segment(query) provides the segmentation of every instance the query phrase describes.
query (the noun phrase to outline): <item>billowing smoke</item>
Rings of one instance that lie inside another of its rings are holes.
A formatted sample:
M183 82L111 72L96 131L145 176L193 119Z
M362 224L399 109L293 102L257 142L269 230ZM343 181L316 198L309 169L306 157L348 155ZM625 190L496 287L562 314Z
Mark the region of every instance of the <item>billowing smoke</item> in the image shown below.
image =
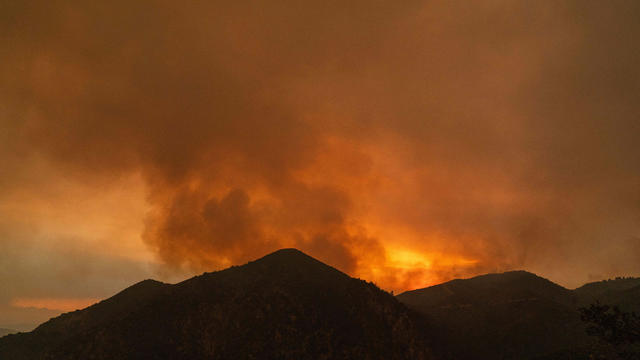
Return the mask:
M96 187L96 193L132 174L141 175L149 208L141 237L168 269L212 270L251 259L283 246L295 246L351 274L371 279L389 289L402 289L487 271L526 268L573 286L591 277L640 272L640 51L640 4L624 1L515 2L511 1L275 1L7 2L0 7L0 109L2 174L0 195L33 189L47 173L33 171L32 162L45 162L65 177Z

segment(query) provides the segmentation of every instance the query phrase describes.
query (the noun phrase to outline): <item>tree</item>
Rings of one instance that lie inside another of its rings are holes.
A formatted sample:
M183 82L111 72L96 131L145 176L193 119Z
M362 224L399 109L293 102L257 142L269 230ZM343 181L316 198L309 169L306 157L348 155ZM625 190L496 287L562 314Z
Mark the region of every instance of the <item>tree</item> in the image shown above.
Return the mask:
M587 333L598 338L603 346L601 346L593 352L602 358L613 359L615 355L619 359L640 359L640 316L633 312L630 313L622 311L616 306L603 305L597 302L586 308L581 308L580 311L582 320L587 323Z

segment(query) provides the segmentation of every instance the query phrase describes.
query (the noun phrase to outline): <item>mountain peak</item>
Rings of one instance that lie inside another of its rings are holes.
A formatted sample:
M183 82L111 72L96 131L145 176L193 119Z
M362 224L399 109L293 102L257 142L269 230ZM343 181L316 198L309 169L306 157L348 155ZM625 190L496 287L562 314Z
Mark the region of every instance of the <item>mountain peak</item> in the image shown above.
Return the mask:
M546 283L552 283L552 282L533 273L523 270L513 270L500 273L490 273L476 276L468 279L464 279L465 281L474 282L480 284L493 284L497 285L511 282L515 281L519 282L524 281L542 281Z
M150 280L143 281L94 306L53 319L35 331L0 341L0 358L23 359L82 359L90 357L96 359L135 359L140 358L171 359L178 358L201 359L274 358L285 359L318 358L419 359L432 359L431 352L420 329L422 325L410 318L410 311L389 294L364 281L352 278L296 249L282 249L244 265L198 276L174 285L164 284Z
M295 262L300 261L306 261L310 260L317 261L314 258L295 248L282 248L264 256L252 262L271 261L291 261Z
M574 290L574 291L580 298L582 304L585 305L595 302L597 300L602 300L609 303L616 303L621 294L626 293L630 299L637 298L637 294L640 294L640 278L634 277L625 277L588 283ZM622 306L626 304L618 304Z
M300 255L304 256L309 257L309 256L300 250L296 248L282 248L280 249L275 251L265 256L277 255L296 256L300 256Z
M517 299L535 299L544 298L569 304L573 300L569 291L561 286L527 271L518 270L501 273L493 273L481 275L466 279L457 279L430 287L408 291L398 295L399 300L407 304L421 304L421 306L439 306L452 303L463 304L474 302L480 303L501 302L508 302Z
M259 271L258 276L280 277L293 278L308 278L303 274L319 276L323 279L326 275L332 277L337 276L348 279L348 275L314 258L295 248L283 248L256 260L250 262L240 268L246 271Z
M526 271L519 270L477 276L467 279L458 279L427 288L406 292L397 296L400 301L433 321L435 326L441 328L445 341L451 342L447 346L454 350L456 359L530 359L558 351L564 346L579 346L586 336L579 317L574 305L575 297L572 292L548 280ZM505 342L511 346L505 347Z

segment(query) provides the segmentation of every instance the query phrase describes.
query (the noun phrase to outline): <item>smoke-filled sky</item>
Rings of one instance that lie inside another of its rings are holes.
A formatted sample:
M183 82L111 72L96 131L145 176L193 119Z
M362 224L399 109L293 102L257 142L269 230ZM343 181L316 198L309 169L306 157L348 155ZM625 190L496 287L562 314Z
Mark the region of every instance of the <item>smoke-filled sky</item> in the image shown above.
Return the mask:
M169 281L242 263L282 247L296 247L352 275L374 281L387 290L400 291L487 272L526 268L570 288L607 277L640 274L640 3L636 1L350 1L236 1L3 1L0 9L0 326L24 328L60 311L77 308L150 276Z

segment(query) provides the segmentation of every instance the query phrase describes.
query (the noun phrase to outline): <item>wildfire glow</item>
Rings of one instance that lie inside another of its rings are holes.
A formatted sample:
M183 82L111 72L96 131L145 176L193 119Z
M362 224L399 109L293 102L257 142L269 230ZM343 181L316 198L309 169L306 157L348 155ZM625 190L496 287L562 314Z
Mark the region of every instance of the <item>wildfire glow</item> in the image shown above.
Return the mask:
M409 250L405 249L389 249L387 253L389 261L389 265L395 268L406 269L414 269L419 268L426 269L431 268L432 262L427 255Z

